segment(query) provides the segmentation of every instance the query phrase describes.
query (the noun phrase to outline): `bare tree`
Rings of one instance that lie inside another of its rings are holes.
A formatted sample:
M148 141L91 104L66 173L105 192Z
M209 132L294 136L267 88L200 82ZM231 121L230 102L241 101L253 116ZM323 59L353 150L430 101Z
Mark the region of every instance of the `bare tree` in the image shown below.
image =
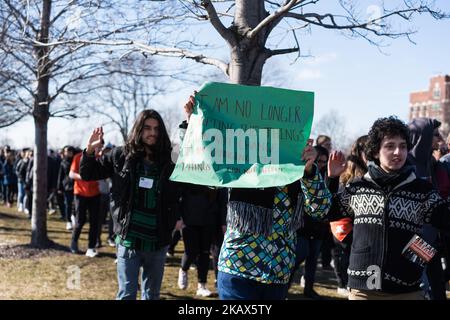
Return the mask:
M146 58L141 55L134 54L122 59L113 61L108 68L116 72L111 72L111 76L104 79L102 88L97 91L97 99L87 104L89 109L103 116L114 128L118 129L123 140L125 143L132 124L140 111L151 107L151 102L153 98L168 91L168 87L167 80L163 80L166 76L159 68L154 60L150 58Z
M356 139L347 131L345 118L336 111L338 110L331 110L330 112L322 116L312 128L312 136L327 135L332 139L333 149L344 151L348 151L349 147Z
M55 0L29 1L13 0L2 0L0 6L0 81L0 92L2 96L0 107L8 112L7 116L0 116L1 126L7 126L29 115L33 116L35 127L35 153L33 190L34 194L31 227L32 231L31 244L38 247L47 247L50 243L47 236L46 217L47 182L47 124L50 117L60 117L73 118L82 115L81 107L88 98L89 93L100 88L103 82L90 80L110 76L112 71L106 67L114 54L105 47L98 47L91 45L97 41L110 41L132 32L136 38L141 33L148 34L154 22L161 20L164 15L163 10L153 10L146 16L125 2L109 0L83 0L75 1ZM82 38L90 43L81 43L76 40ZM113 53L122 54L120 48Z
M181 57L203 64L217 66L234 83L253 85L261 85L264 63L271 57L293 53L297 54L297 58L302 57L300 37L305 30L311 32L319 28L338 32L349 37L362 38L381 49L386 45L386 40L404 37L413 42L412 36L416 32L410 25L417 15L428 15L437 20L449 18L449 14L436 8L433 0L395 0L387 2L383 1L377 6L362 7L361 1L345 0L336 0L332 3L339 8L332 12L327 12L323 5L329 6L331 1L311 0L238 0L232 1L216 0L180 0L181 5L176 12L177 29L185 33L190 28L179 26L193 21L197 24L206 21L227 45L229 58L225 60L198 52L193 51L193 42L187 38L182 42L177 32L177 45L161 47L155 45L150 41L145 43L137 39L116 43L121 45L128 44L135 49L154 55ZM180 21L179 16L185 17ZM291 35L290 40L285 37Z

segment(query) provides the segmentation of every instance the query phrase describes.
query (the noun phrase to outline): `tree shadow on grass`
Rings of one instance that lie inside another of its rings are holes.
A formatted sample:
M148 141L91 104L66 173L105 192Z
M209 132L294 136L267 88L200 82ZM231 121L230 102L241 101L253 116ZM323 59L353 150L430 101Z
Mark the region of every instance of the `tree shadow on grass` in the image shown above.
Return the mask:
M48 247L44 248L39 248L32 246L29 244L16 244L6 245L0 246L0 259L23 259L40 258L54 256L58 256L63 255L70 252L70 249L66 246L50 241L49 240Z
M24 215L23 217L17 215L5 213L4 212L0 212L0 219L11 220L29 220L27 216Z

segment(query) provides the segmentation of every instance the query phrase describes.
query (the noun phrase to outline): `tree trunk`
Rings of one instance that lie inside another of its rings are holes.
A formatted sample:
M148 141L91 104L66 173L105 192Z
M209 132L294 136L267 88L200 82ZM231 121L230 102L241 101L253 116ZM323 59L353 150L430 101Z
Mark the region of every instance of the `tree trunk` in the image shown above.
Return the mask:
M37 85L33 113L35 128L35 143L33 173L33 204L31 224L32 233L31 240L31 245L36 247L43 248L48 247L50 243L47 234L47 187L48 183L47 178L47 166L48 162L47 157L47 125L49 117L49 89L50 69L49 48L42 46L36 46L35 49L37 60ZM51 0L44 0L42 6L41 23L41 27L38 40L46 44L49 40L50 17L52 4Z
M249 50L243 50L239 47L232 49L231 57L229 77L232 83L248 85L260 86L261 84L263 67L268 57L266 53L264 48L252 48Z
M31 225L32 230L31 245L36 247L43 248L47 247L49 244L49 240L47 234L47 169L48 162L47 157L47 128L48 116L45 120L45 109L41 105L39 112L43 115L34 115L35 129L35 147L34 154L33 177L33 205Z
M232 83L261 86L262 72L265 62L269 57L268 51L265 47L266 38L265 34L266 30L262 30L254 39L250 39L246 36L249 31L254 28L268 15L264 5L264 0L251 1L245 0L237 0L234 19L233 28L236 33L237 45L231 49L231 58L229 76Z

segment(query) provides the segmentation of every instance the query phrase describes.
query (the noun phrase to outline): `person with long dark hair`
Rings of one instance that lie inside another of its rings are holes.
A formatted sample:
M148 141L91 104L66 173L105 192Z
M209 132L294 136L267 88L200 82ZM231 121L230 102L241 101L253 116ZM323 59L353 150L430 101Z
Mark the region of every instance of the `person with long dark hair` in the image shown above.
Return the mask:
M332 252L334 263L334 270L338 284L337 293L348 298L348 292L347 287L348 279L347 270L349 263L353 233L353 224L351 219L347 217L330 223L333 236L334 245ZM329 177L329 181L330 191L335 192L341 191L350 183L355 179L363 177L367 172L367 162L364 151L366 142L368 138L366 134L356 140L352 146L350 154L347 158L345 166L345 170L340 177ZM334 151L329 158L334 158L338 156L338 152Z
M178 187L174 182L168 181L175 165L171 162L171 143L163 121L159 113L154 110L144 110L138 116L129 134L125 145L114 148L109 154L97 159L95 154L103 145L103 131L101 127L94 130L89 139L81 161L80 172L81 177L86 180L98 180L112 177L111 202L111 208L117 247L117 268L119 289L117 295L117 299L136 299L138 284L139 273L142 266L141 293L142 299L159 299L166 255L171 237L171 233L176 225L179 215L177 207L179 199Z

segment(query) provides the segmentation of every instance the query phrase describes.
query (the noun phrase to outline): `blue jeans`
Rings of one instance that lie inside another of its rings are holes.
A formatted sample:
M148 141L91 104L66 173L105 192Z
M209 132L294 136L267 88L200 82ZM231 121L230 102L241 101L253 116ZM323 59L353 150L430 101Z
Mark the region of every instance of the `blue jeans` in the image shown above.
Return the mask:
M296 253L296 263L294 269L295 271L305 260L305 270L304 274L305 284L305 288L312 289L314 283L318 257L321 249L322 240L314 239L309 239L302 236L298 236L297 240Z
M219 296L221 300L285 300L287 293L287 284L267 284L258 282L253 280L218 271L217 285Z
M141 279L141 300L159 300L160 296L160 290L164 272L164 267L168 246L164 247L157 251L151 252L145 252L127 248L119 244L117 246L117 271L119 288L116 299L119 300L135 300L139 286L138 282L140 268L143 268Z
M22 209L24 206L25 188L25 183L23 182L18 182L18 188L17 203L17 207L22 206Z

